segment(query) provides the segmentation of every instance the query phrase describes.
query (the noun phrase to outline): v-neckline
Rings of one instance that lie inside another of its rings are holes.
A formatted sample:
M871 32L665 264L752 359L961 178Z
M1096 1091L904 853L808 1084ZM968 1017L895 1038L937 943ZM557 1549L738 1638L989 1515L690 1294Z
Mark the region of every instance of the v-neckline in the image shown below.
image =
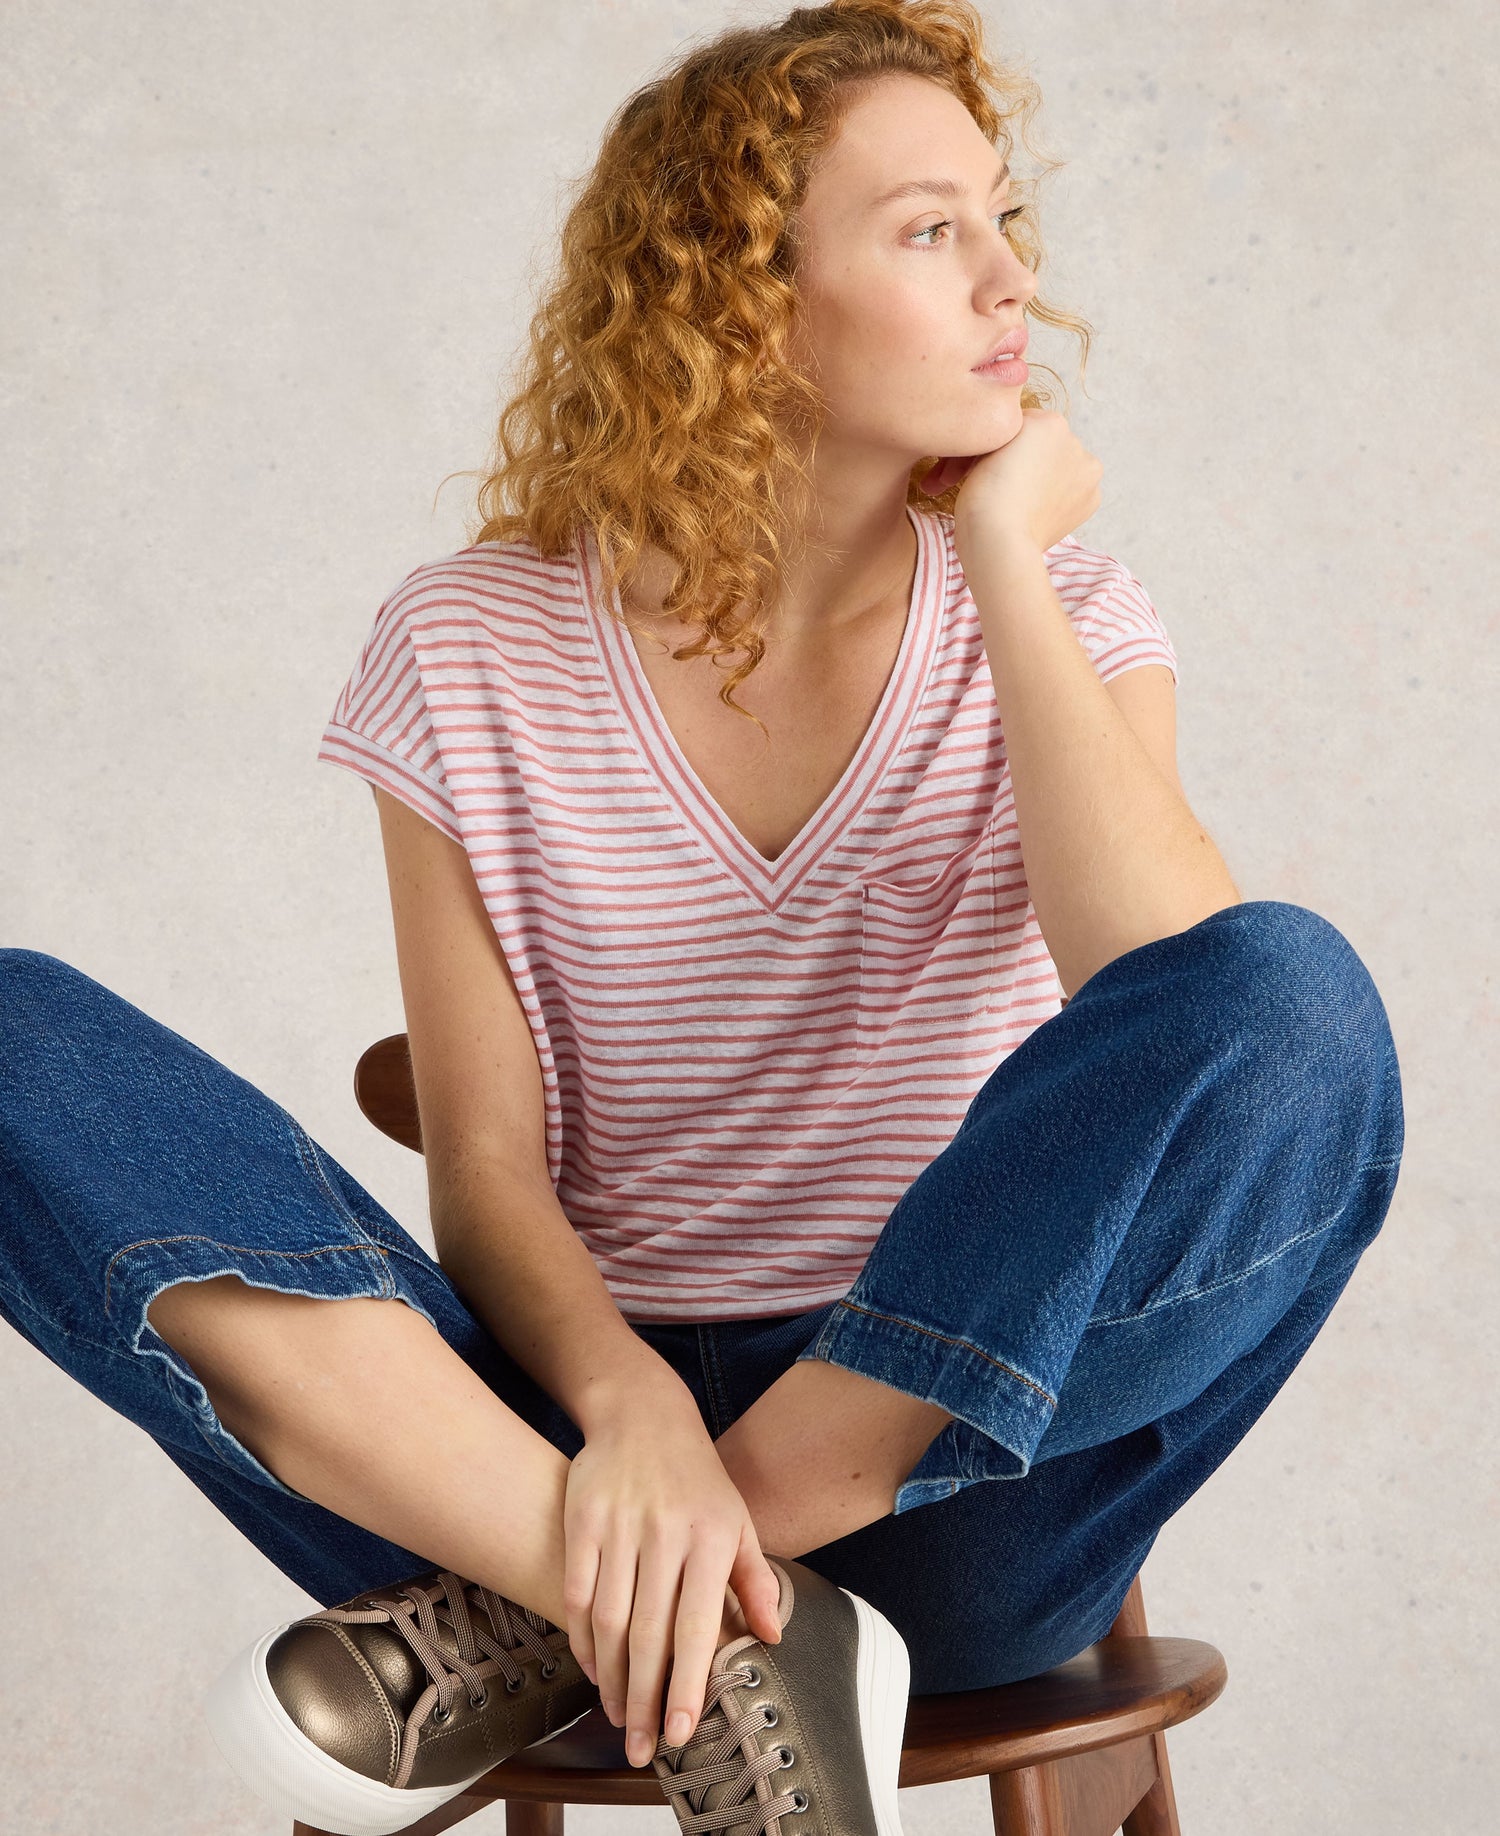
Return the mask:
M941 609L946 593L946 545L936 519L909 504L906 508L919 542L907 615L896 659L876 710L850 762L832 790L775 860L768 860L733 823L690 764L664 716L622 616L618 591L611 595L607 612L603 611L602 565L592 530L584 534L585 564L581 570L591 635L616 707L654 782L686 826L713 853L716 863L771 912L780 908L858 817L902 746L920 701L935 650Z

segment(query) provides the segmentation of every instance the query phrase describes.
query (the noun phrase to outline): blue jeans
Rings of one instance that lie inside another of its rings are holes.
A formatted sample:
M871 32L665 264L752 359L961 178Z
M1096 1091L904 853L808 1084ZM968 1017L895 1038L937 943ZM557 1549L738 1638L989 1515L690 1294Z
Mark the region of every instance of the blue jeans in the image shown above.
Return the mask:
M983 1687L1040 1673L1106 1633L1160 1528L1236 1446L1301 1359L1388 1211L1404 1139L1398 1062L1381 998L1351 944L1320 915L1284 901L1247 901L1111 960L991 1073L951 1141L902 1195L848 1294L808 1312L727 1322L637 1323L633 1328L687 1383L715 1437L797 1359L817 1356L939 1405L952 1416L900 1488L894 1513L800 1558L880 1608L908 1641L916 1693ZM470 1313L438 1264L283 1108L211 1056L66 962L33 950L0 949L0 1313L45 1356L146 1432L273 1563L324 1606L434 1565L287 1487L224 1429L192 1369L148 1324L147 1305L168 1284L232 1273L252 1285L311 1296L397 1296L416 1309L512 1409L571 1458L583 1436Z

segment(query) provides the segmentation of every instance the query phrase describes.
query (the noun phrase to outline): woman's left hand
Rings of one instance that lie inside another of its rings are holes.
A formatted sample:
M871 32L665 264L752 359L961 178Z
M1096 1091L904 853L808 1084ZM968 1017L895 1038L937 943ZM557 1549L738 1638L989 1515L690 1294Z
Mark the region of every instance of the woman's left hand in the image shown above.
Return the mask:
M1099 508L1103 464L1076 436L1064 415L1053 410L1026 409L1019 432L1001 447L983 455L942 459L918 481L922 489L935 496L958 482L961 490L954 507L955 522L980 514L988 527L1012 528L1045 551L1090 518Z

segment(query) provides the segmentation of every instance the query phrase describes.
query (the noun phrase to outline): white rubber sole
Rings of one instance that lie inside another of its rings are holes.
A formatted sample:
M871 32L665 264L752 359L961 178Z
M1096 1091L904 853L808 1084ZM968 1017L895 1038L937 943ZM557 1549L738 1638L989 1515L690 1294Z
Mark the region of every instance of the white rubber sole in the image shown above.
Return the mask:
M264 1657L274 1639L296 1621L287 1621L263 1635L227 1665L207 1693L203 1707L212 1737L224 1758L250 1789L275 1811L338 1836L391 1836L461 1794L472 1781L407 1790L391 1787L347 1768L311 1741L286 1715L269 1683ZM583 1718L582 1714L530 1745L541 1745Z
M904 1641L893 1625L865 1599L842 1588L853 1603L858 1618L857 1696L866 1769L873 1806L877 1836L902 1836L898 1804L898 1781L910 1687L909 1655Z

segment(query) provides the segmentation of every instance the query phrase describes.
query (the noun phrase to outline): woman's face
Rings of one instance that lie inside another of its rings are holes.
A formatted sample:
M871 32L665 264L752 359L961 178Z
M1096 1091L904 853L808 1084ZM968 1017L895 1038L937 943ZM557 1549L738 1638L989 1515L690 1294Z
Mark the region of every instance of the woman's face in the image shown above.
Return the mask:
M796 281L804 306L813 374L829 405L824 437L849 457L886 453L905 472L923 455L966 456L994 451L1022 428L1021 385L974 371L1006 333L1023 324L1023 308L1037 290L1034 274L1013 250L998 218L1010 201L997 154L962 104L948 90L926 79L900 73L885 76L853 107L812 174L798 219L803 234ZM926 181L949 181L955 189L949 195ZM912 187L896 199L883 195L897 187Z

